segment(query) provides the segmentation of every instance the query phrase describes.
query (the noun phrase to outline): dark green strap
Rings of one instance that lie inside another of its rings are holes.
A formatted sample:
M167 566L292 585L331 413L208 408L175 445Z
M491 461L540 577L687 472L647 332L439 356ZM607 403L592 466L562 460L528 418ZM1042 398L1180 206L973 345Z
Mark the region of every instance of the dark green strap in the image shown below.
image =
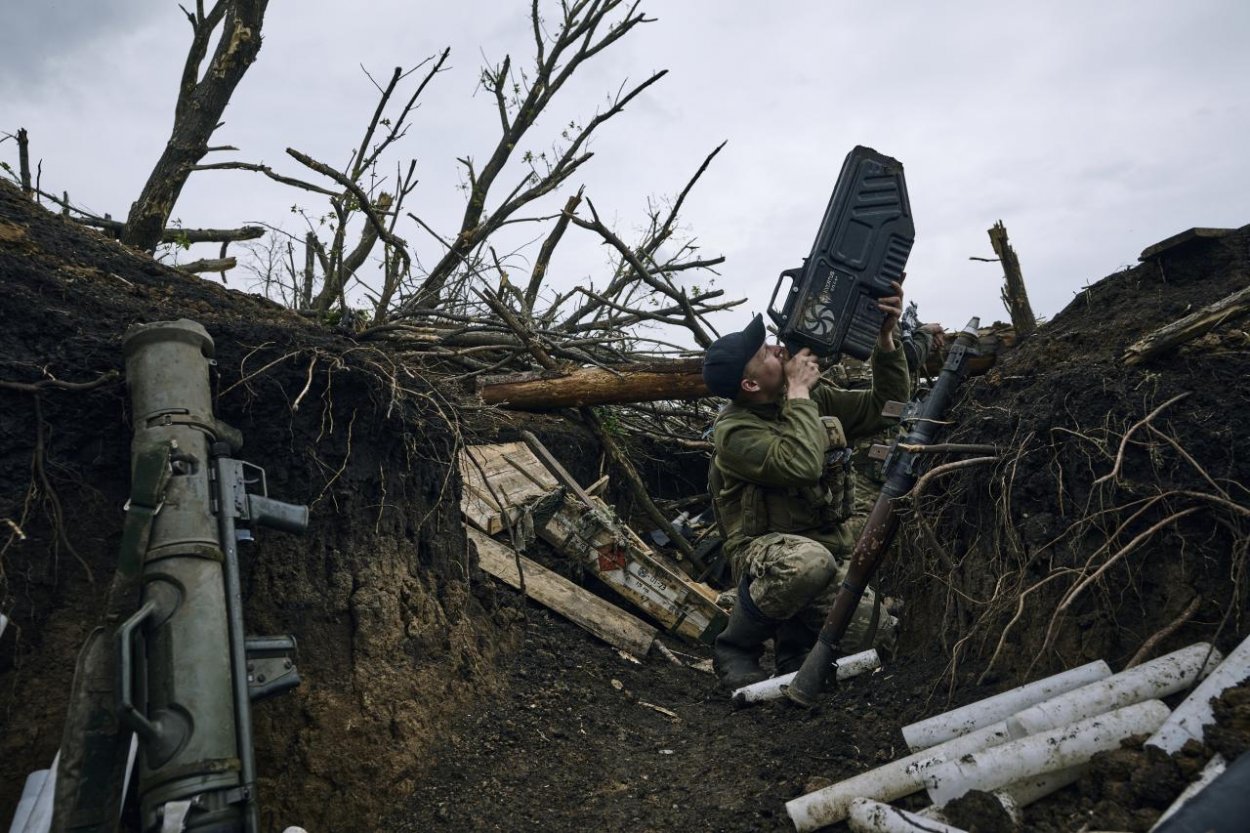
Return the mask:
M170 447L166 442L146 446L134 451L131 492L124 523L118 562L118 572L130 580L140 574L154 519L160 508L165 488L170 475Z
M113 647L113 629L137 609L143 561L152 528L170 474L169 443L150 444L134 451L131 492L125 516L117 566L107 598L104 623L90 634L78 658L63 733L54 798L53 828L57 831L72 829L81 833L115 833L129 746L129 735L117 723L117 657Z

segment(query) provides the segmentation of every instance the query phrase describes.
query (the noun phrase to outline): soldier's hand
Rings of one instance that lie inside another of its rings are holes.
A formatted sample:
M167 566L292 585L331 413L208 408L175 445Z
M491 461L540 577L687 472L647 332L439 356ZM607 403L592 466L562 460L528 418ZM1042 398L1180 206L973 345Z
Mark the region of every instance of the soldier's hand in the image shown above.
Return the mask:
M897 281L892 281L891 285L895 295L882 298L877 301L878 309L886 315L881 327L878 341L878 345L882 350L891 351L895 348L893 337L893 332L903 312L903 299L904 295L901 283Z
M932 346L934 350L940 350L945 347L946 338L944 329L940 323L926 323L919 327L919 330L931 334Z
M808 348L804 348L788 359L784 366L784 371L787 382L787 398L809 398L810 389L820 377L821 373L817 359Z

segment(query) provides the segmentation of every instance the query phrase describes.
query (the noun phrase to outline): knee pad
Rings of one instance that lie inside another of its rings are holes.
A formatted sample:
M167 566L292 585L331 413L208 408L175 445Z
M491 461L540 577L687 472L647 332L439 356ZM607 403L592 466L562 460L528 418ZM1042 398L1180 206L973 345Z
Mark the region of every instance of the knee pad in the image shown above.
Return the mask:
M809 604L828 587L831 581L835 580L837 571L834 558L822 549L819 558L810 558L794 571L787 595L796 609L801 609Z

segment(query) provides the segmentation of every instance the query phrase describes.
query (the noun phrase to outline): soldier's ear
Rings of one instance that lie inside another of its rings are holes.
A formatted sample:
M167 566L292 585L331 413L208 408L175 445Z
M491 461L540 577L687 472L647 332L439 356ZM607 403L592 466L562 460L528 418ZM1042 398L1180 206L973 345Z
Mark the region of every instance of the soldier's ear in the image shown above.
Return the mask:
M740 385L740 390L749 393L754 393L759 391L760 389L759 383L753 379L748 377L741 380Z

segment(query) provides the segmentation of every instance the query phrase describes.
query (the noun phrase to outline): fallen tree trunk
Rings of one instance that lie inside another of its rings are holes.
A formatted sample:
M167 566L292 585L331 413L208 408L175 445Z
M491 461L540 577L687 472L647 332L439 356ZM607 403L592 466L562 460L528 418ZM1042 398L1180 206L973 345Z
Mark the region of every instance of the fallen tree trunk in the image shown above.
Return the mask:
M701 358L624 364L610 368L592 367L529 371L504 375L482 377L478 383L478 393L484 403L517 410L542 410L559 408L672 400L689 400L711 396L701 377ZM968 361L969 373L973 375L985 374L996 362L998 354L1016 345L1015 331L1000 326L981 329L976 348L976 355ZM935 352L929 356L924 369L926 376L937 376L945 359L945 354Z
M702 379L700 358L676 361L629 364L607 369L596 367L539 371L484 378L479 384L478 392L485 404L499 404L513 409L530 410L668 400L696 399L710 395Z

